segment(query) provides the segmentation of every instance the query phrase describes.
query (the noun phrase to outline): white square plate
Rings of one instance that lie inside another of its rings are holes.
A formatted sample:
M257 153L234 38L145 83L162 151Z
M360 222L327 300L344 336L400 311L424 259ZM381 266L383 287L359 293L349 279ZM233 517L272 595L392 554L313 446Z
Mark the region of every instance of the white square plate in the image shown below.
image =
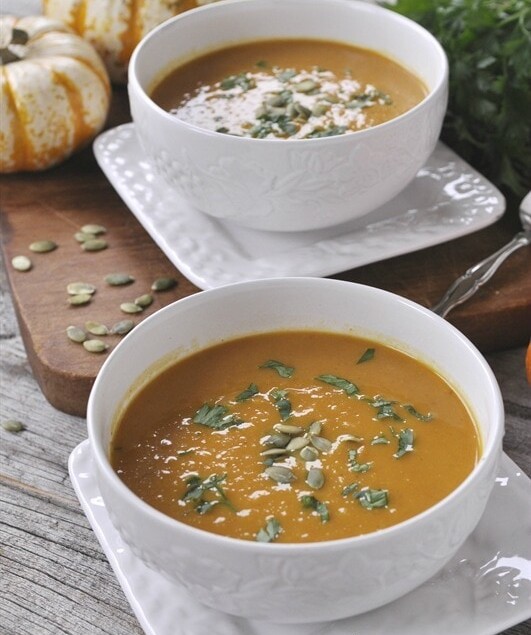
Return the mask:
M354 222L311 232L266 232L241 228L234 224L209 217L192 208L172 191L161 177L157 175L139 144L133 124L124 124L101 134L94 142L94 152L101 169L132 212L173 264L192 282L203 290L229 283L261 278L291 276L328 276L367 264L421 249L477 231L495 222L505 212L505 198L493 185L446 146L439 142L432 156L409 185L390 202Z
M182 588L146 567L123 542L111 522L100 495L93 466L90 446L87 439L73 450L69 462L70 477L83 509L146 635L451 635L493 635L531 617L531 481L508 456L504 454L493 492L484 515L473 533L456 555L440 573L416 590L390 604L366 614L334 622L299 625L283 625L252 621L227 615L202 606Z

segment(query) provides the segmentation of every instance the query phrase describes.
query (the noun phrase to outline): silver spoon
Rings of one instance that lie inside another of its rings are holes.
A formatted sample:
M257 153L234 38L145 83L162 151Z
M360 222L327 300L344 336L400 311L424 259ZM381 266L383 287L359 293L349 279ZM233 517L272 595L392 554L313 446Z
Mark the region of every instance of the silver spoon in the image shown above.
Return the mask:
M519 215L523 230L515 235L511 241L490 256L471 267L451 285L438 303L432 307L432 311L442 317L446 316L454 307L462 303L474 295L479 288L490 279L507 257L521 247L531 244L531 190L524 198L520 205Z

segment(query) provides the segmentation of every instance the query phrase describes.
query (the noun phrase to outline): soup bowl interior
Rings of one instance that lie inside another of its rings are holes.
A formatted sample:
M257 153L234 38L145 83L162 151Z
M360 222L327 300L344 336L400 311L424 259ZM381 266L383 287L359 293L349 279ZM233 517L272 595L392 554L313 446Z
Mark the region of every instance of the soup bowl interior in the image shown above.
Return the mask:
M129 92L132 116L139 139L160 175L191 205L205 213L256 229L280 231L305 231L339 224L368 213L389 200L406 186L432 153L439 135L446 107L448 72L446 56L435 38L419 25L389 10L357 0L226 0L179 15L153 30L135 49L129 67ZM376 51L399 63L418 77L425 85L428 93L421 103L402 115L383 124L351 134L319 139L287 140L246 138L209 131L183 122L161 109L149 97L154 86L174 68L200 55L244 42L284 38L332 40Z
M387 292L347 282L324 279L296 278L241 283L192 295L157 312L136 327L111 354L98 375L88 403L88 431L101 493L113 523L136 555L166 577L184 586L200 602L225 612L250 618L280 622L310 622L337 619L367 611L396 599L430 578L452 557L479 521L494 483L503 435L503 409L499 388L486 362L472 344L447 322L422 307ZM417 357L446 378L468 406L476 422L482 441L482 453L473 471L453 493L423 513L387 529L352 538L304 544L265 544L220 536L177 522L146 504L128 489L115 473L109 461L109 446L116 418L136 391L165 366L173 361L220 341L253 333L288 329L320 330L357 335L388 344ZM319 585L319 602L315 602L315 584Z

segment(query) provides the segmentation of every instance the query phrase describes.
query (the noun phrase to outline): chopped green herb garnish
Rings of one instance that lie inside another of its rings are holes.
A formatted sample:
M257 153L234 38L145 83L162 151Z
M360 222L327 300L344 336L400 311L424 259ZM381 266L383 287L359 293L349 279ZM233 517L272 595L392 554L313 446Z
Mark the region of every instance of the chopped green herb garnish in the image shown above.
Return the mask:
M397 436L398 440L398 448L397 452L393 455L395 458L399 458L403 456L408 452L413 451L414 437L414 431L410 428L407 428L400 430Z
M199 514L203 514L209 511L217 504L224 504L234 512L235 509L228 499L220 484L226 480L226 474L220 475L214 474L203 480L199 475L192 475L185 480L187 487L185 494L181 498L184 502L195 501L195 509ZM212 493L218 497L210 500L204 498L207 491Z
M336 136L344 134L348 128L345 126L337 126L333 125L328 128L324 129L316 129L307 135L307 139L314 138L323 138L332 136Z
M256 384L251 383L246 389L236 396L235 401L240 402L245 401L251 398L255 395L258 394L259 390Z
M372 462L364 463L358 463L358 449L350 449L348 452L348 469L353 472L364 473L368 471L372 467Z
M280 524L273 516L267 520L265 527L259 530L256 535L256 541L261 542L270 542L275 541L282 529Z
M402 404L402 406L406 411L417 419L421 421L426 422L431 421L433 417L431 413L429 413L425 415L419 412L410 404Z
M369 361L373 359L375 354L375 349L373 348L367 348L366 350L358 360L356 363L359 364Z
M266 68L270 65L269 64L266 60L258 60L255 65L259 68Z
M388 490L382 489L373 489L367 488L360 491L356 496L358 501L362 507L368 510L372 510L378 508L382 508L388 506Z
M304 495L300 497L301 504L304 508L308 508L314 510L319 514L322 523L328 522L330 518L330 515L326 504L320 501L312 495Z
M354 493L359 487L359 483L358 482L354 482L350 484L343 488L341 495L346 497Z
M378 396L368 400L371 406L377 409L376 419L379 420L383 419L390 418L397 421L403 422L403 419L394 411L394 406L397 402L392 400L388 400Z
M342 390L348 395L350 396L359 394L359 390L357 386L353 383L346 379L330 374L323 374L316 377L316 380L318 380L333 386Z
M237 425L242 422L233 415L229 414L229 410L226 406L219 404L212 406L206 403L196 412L192 422L210 427L215 430L223 430L233 425Z
M230 90L237 87L241 88L244 92L255 86L255 81L252 77L248 77L247 73L241 73L236 75L232 75L223 79L219 84L220 88L223 90Z
M258 367L261 368L269 368L273 369L282 377L286 378L290 378L293 374L295 369L281 362L274 360L268 360L263 364Z
M278 410L282 420L288 419L291 414L292 410L292 405L290 401L287 397L287 390L276 390L272 391L271 395L275 403L275 405Z

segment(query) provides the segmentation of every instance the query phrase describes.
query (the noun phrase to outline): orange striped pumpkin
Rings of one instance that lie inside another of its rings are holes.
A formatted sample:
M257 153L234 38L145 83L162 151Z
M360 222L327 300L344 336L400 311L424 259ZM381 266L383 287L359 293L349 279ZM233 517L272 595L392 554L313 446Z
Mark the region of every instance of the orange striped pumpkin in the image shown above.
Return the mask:
M2 61L0 68L0 173L43 170L57 164L88 143L104 127L110 100L110 81L104 65L93 47L63 24L43 16L28 16L21 18L5 15L0 17L0 54Z
M143 36L159 24L179 13L216 0L43 0L43 10L45 15L63 21L94 46L101 56L114 83L121 84L126 83L128 62L133 50Z

